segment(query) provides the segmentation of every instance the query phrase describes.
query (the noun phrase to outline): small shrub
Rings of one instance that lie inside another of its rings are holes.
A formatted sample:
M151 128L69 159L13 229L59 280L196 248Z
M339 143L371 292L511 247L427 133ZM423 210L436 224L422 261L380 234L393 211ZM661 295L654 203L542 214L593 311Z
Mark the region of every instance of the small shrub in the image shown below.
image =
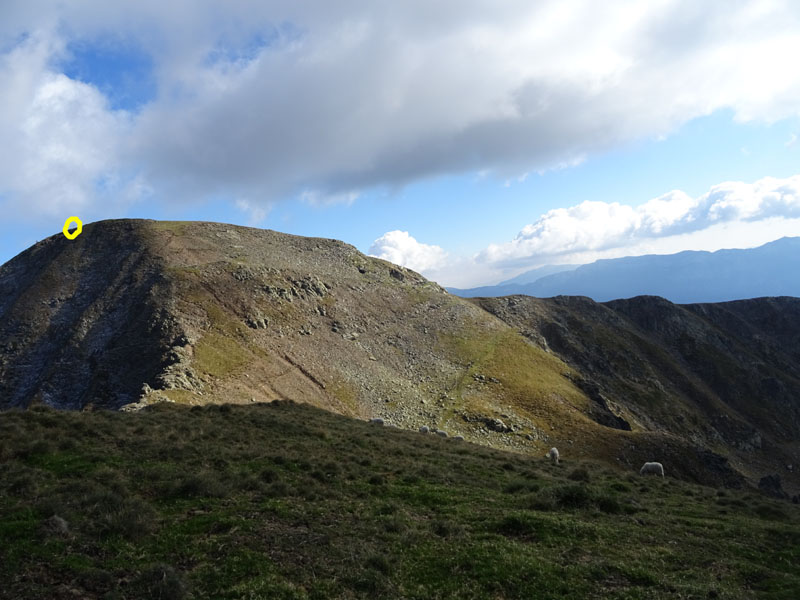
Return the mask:
M77 442L73 438L69 437L64 437L58 441L58 449L61 451L67 451L74 450L77 446Z
M116 585L116 579L113 574L108 571L101 569L91 568L78 574L78 579L82 586L96 593L111 592Z
M365 566L386 575L390 574L391 566L389 561L383 554L374 554L369 556L365 562Z
M292 489L283 481L278 480L272 483L264 490L264 494L268 497L275 498L288 496L292 494Z
M100 494L93 496L90 500L91 504L87 510L87 529L102 537L118 535L128 540L136 540L154 530L157 516L154 510L146 503L136 496L123 496L107 490Z
M535 492L539 490L540 486L537 482L533 482L522 479L519 479L511 482L503 488L503 492L509 494L513 494L525 491L528 492Z
M460 532L460 527L456 524L443 518L437 518L431 522L431 531L437 536L445 538L453 537Z
M381 515L389 515L396 514L398 510L397 504L391 503L386 503L379 506L376 511L376 514Z
M589 482L591 478L589 473L587 469L583 467L578 467L570 472L567 476L568 479L575 481L585 482Z
M784 521L789 519L789 515L780 508L765 504L759 504L754 511L758 516L764 519Z
M252 475L237 477L236 484L238 489L244 491L260 491L264 485L260 479Z
M598 508L603 512L610 514L617 514L623 511L622 506L616 497L603 495L597 498L596 503Z
M260 478L263 482L268 483L272 483L278 480L279 476L276 470L272 468L264 468L260 474Z
M588 488L584 485L569 485L556 488L554 492L557 503L568 508L581 508L589 506L593 500L592 496Z
M22 471L12 478L6 483L6 487L11 494L21 497L31 497L35 495L38 488L37 481L31 472Z
M531 495L528 500L528 507L533 510L544 511L552 511L557 509L557 502L552 490L548 489Z
M388 533L392 533L396 534L405 532L408 528L407 522L403 519L399 517L395 516L395 517L390 518L383 521L383 526L384 530Z
M366 593L370 597L374 598L387 597L388 587L385 575L375 569L365 569L359 573L357 577L353 580L353 585L356 590Z
M134 589L137 593L136 597L163 600L181 600L186 597L187 591L186 587L178 573L172 567L167 565L159 564L146 569L134 580L133 585Z
M226 486L218 479L209 473L199 473L201 474L191 475L178 482L173 489L171 495L178 498L207 497L224 497L227 492Z
M336 462L330 461L325 463L322 467L322 469L326 474L330 476L337 475L341 472L341 466Z
M527 516L520 514L512 514L504 517L491 528L496 532L509 537L530 537L537 533L537 523Z

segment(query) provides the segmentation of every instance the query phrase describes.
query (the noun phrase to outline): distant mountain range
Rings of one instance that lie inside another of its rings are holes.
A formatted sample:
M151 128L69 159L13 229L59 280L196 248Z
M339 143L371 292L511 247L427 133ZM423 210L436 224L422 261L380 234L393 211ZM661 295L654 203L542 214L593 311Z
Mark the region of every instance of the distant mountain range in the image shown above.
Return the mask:
M563 265L546 265L525 272L513 278L501 282L497 284L498 286L511 285L523 285L533 283L538 280L550 275L561 272L576 270L582 264L565 264Z
M575 295L586 296L600 302L643 295L657 295L676 303L718 302L768 296L800 296L800 237L786 237L756 248L721 250L715 252L687 251L669 255L650 255L601 260L583 266L563 265L541 267L496 285L467 289L447 288L451 293L464 297L494 297L520 294L538 297L550 297L560 295Z

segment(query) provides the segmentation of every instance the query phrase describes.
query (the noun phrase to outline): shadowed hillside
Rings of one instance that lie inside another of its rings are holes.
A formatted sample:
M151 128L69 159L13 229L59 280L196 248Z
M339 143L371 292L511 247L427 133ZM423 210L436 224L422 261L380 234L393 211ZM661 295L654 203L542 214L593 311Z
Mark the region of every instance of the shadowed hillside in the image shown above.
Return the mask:
M706 447L727 456L738 470L753 478L772 467L796 489L795 465L800 464L800 299L784 297L747 300L715 304L676 305L657 297L645 296L601 304L582 297L533 298L525 296L478 299L474 302L524 333L531 342L556 354L584 377L578 384L598 406L609 407L628 426L635 430L660 431L700 442Z

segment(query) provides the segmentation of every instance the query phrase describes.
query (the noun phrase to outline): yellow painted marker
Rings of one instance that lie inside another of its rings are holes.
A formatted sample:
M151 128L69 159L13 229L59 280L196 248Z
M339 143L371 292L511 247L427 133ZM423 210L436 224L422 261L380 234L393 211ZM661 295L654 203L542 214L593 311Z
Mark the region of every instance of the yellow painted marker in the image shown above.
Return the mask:
M76 238L82 231L82 221L78 217L72 216L67 219L64 224L63 229L63 234L67 239L72 240ZM77 224L77 229L73 232L69 232L69 226L73 223Z

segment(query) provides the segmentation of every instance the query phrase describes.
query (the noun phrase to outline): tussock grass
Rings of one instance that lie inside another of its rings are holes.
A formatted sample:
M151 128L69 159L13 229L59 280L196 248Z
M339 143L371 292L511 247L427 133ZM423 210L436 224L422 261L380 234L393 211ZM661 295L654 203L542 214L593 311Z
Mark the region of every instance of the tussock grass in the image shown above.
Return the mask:
M163 404L139 413L62 413L43 408L0 415L0 598L350 598L778 598L795 599L800 588L800 511L793 505L744 491L710 489L670 479L643 478L577 460L561 469L537 459L410 432L386 430L303 405L279 401L268 405L189 407Z

